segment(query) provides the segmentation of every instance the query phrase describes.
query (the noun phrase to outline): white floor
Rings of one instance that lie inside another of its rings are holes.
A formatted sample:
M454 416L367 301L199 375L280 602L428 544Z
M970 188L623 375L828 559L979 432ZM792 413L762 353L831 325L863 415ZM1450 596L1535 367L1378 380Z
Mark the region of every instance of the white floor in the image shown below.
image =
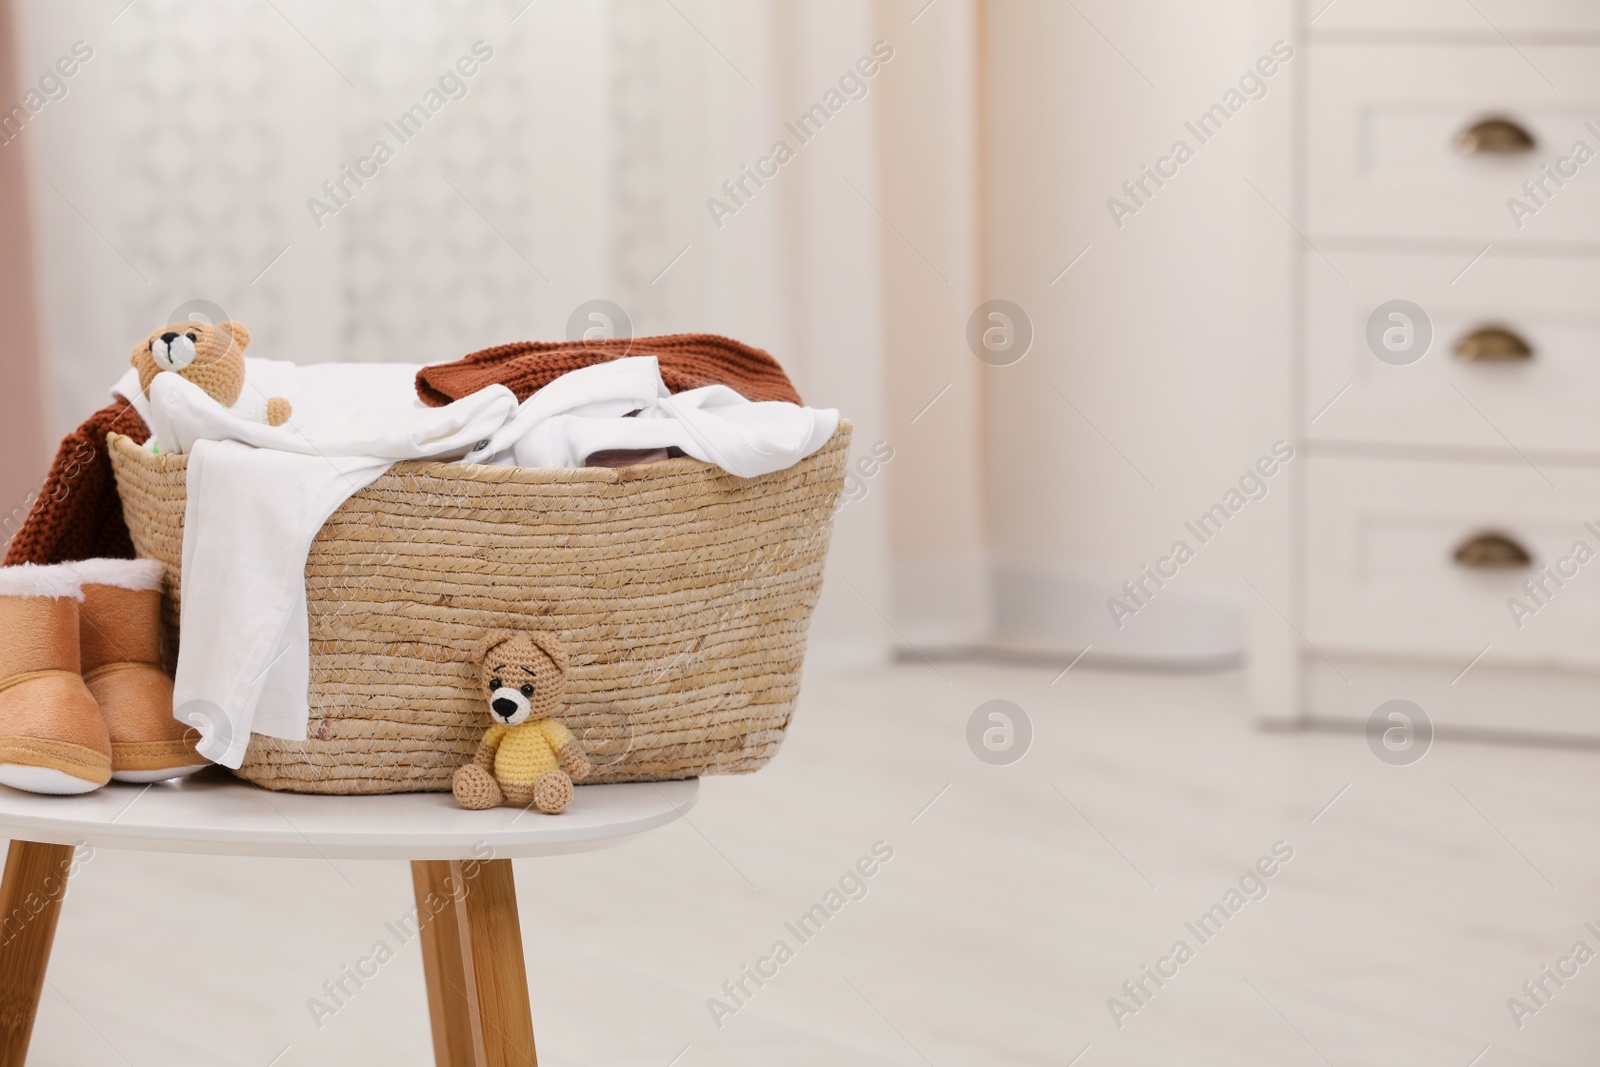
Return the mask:
M1358 735L1257 734L1242 721L1238 676L1146 676L1074 670L1052 686L1053 671L943 664L810 680L783 754L755 777L708 780L691 819L617 851L516 864L541 1063L649 1067L729 1065L1326 1065L1591 1066L1600 1047L1600 962L1587 963L1518 1028L1505 1002L1582 940L1600 952L1600 848L1600 752L1440 743L1418 764L1400 769L1377 761ZM158 857L101 851L82 869L66 902L30 1063L80 1066L203 1063L245 1067L431 1063L420 954L384 926L412 905L404 865ZM984 765L968 750L964 727L975 706L994 697L1015 701L1030 713L1036 736L1028 756L1009 768ZM808 944L786 929L881 840L894 855ZM1186 929L1280 841L1294 856L1205 944ZM400 951L319 1028L307 1002L381 939ZM781 939L796 951L719 1029L706 1003ZM1181 939L1194 953L1119 1029L1107 1006Z

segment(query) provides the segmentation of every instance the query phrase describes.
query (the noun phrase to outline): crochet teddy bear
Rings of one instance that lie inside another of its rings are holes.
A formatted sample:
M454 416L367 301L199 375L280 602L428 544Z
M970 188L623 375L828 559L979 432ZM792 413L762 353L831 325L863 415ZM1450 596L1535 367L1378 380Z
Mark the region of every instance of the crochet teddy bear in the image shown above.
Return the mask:
M263 411L248 407L235 408L244 385L245 375L244 349L250 344L250 333L242 323L227 321L216 324L196 320L171 324L158 328L132 351L131 362L138 372L141 391L146 393L157 374L164 371L174 372L194 383L224 406L235 410L242 417L276 426L286 423L292 413L289 401L280 397L267 398Z
M501 805L531 806L548 815L564 811L573 796L573 779L582 780L592 768L576 737L554 717L563 711L568 659L561 642L551 634L492 631L480 639L473 653L492 720L472 762L456 770L452 782L453 794L462 806L476 811Z

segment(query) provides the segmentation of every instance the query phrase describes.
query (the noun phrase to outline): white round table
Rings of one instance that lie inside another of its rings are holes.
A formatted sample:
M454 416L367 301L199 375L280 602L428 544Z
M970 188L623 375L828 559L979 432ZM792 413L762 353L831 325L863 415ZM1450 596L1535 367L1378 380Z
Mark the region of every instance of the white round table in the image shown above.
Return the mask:
M24 1063L75 846L146 851L303 858L410 859L426 973L436 1061L440 1066L536 1064L531 1015L510 859L610 848L679 818L695 804L698 780L578 786L568 809L557 817L511 807L466 812L445 792L344 797L271 792L252 786L215 769L187 779L148 786L115 784L79 797L39 796L0 787L0 831L12 839L0 887L0 1056L0 1067Z

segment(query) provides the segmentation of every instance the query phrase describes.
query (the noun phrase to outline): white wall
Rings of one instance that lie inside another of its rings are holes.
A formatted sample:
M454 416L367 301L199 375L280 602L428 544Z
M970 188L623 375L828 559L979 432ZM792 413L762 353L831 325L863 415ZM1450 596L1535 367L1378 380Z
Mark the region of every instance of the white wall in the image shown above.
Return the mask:
M1266 97L1249 103L1118 228L1106 202L1180 138L1199 143L1183 126L1220 98L1270 45L1248 0L1192 5L1084 0L1074 6L1039 0L1010 0L985 7L985 294L1022 304L1037 330L1033 351L1016 366L987 369L990 508L1000 622L1015 642L1072 647L1094 644L1093 656L1201 663L1235 657L1242 647L1240 598L1252 544L1251 530L1277 502L1248 505L1211 543L1201 546L1183 527L1220 498L1275 439L1257 401L1265 308L1253 250L1263 233L1276 233L1286 202L1269 203L1247 182L1274 111L1288 104L1287 71L1268 81ZM1105 601L1181 537L1197 548L1196 557L1118 631Z
M882 169L885 310L889 432L882 445L893 452L880 477L889 495L895 613L904 641L926 651L986 641L993 627L983 481L984 449L984 369L966 346L965 323L980 299L980 206L978 5L972 0L950 0L936 4L880 3L879 36L893 44L896 58L881 74L879 157Z

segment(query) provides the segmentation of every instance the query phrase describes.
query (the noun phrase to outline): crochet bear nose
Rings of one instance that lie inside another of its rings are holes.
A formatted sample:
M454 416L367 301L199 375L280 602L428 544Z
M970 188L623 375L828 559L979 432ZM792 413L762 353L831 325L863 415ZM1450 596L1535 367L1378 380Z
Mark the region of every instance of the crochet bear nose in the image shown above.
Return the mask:
M494 712L502 717L508 718L516 712L517 706L515 702L506 698L498 698L491 702L491 707Z
M160 370L181 371L193 362L197 354L195 342L189 335L173 331L165 331L161 336L150 343L150 354Z

